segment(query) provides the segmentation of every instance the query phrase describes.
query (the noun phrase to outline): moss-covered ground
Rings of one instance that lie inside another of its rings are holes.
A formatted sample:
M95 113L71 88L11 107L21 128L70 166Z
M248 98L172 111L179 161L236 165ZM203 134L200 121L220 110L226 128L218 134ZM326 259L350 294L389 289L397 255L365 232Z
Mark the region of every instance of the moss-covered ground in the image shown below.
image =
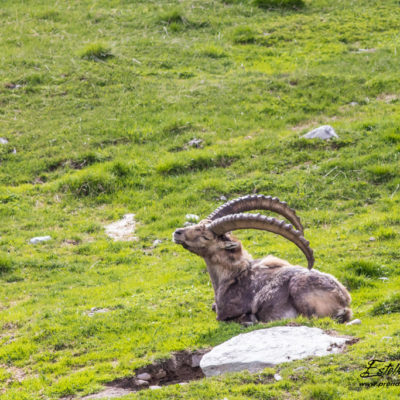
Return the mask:
M1 0L0 8L0 136L9 142L0 146L0 397L5 400L59 399L68 396L78 397L99 391L107 381L132 374L133 369L169 355L172 351L211 347L239 333L269 325L260 324L250 328L216 321L211 308L213 293L203 261L171 242L171 232L184 224L186 212L205 217L226 198L255 193L277 196L297 209L316 255L316 269L336 275L352 292L354 317L362 319L362 325L344 326L327 319L313 320L298 318L297 322L360 337L360 341L339 355L290 363L259 374L235 374L129 395L128 399L398 399L400 387L363 387L363 382L400 382L399 376L363 379L359 376L371 359L400 363L400 238L400 35L400 6L398 0L307 0L303 1L219 0L94 0L90 1ZM304 265L301 251L283 239L263 233L246 231L237 233L254 256L273 254ZM136 214L138 242L112 242L105 234L103 226L122 217L126 213ZM322 124L332 124L341 139L329 142L301 140L300 135ZM53 239L43 244L29 245L30 237L48 235ZM88 317L87 311L94 307L109 308L109 312ZM187 142L194 138L203 139L203 148L188 148ZM277 372L284 378L277 383L271 376ZM155 248L151 245L156 238L163 242Z

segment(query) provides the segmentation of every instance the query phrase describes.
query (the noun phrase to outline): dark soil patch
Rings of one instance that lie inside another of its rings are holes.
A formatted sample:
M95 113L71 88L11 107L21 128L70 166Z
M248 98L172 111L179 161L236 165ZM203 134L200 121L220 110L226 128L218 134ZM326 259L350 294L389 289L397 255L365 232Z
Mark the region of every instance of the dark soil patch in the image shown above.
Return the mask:
M134 376L117 379L107 384L108 387L117 387L134 391L145 389L151 386L162 386L187 382L205 377L199 365L202 357L208 350L202 350L193 352L185 351L174 353L170 359L154 363L136 370ZM151 379L138 379L143 374L149 374Z
M206 377L200 367L200 361L203 356L210 349L205 349L191 352L185 350L173 354L171 358L148 365L137 369L134 375L123 378L120 378L106 384L106 389L98 393L83 397L83 399L97 399L119 397L141 390L148 389L157 389L164 386L188 382ZM64 398L63 400L68 400L71 398Z
M98 399L120 397L135 392L146 389L157 389L163 386L174 384L183 384L187 382L205 377L200 367L200 361L203 355L211 349L205 349L193 352L187 351L182 351L174 353L170 359L159 361L141 368L135 370L133 376L126 377L117 379L106 384L106 389L100 392L83 397L82 400ZM75 397L69 396L61 400L71 400Z

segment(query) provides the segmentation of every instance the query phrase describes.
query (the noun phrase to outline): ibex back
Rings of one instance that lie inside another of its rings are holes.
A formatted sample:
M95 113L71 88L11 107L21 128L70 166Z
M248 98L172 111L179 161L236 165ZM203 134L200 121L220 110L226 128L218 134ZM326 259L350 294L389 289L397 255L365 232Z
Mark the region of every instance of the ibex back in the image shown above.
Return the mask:
M287 204L269 196L254 195L239 198L226 203L217 209L199 224L175 230L173 237L174 242L181 245L186 249L204 258L214 290L217 319L222 321L233 320L241 322L270 321L302 315L309 317L331 317L342 323L350 320L352 314L349 306L351 298L346 288L331 275L317 271L311 270L314 262L313 252L303 234L303 227L298 216ZM232 236L229 232L239 229L257 229L269 231L280 235L291 241L301 249L308 261L308 269L300 266L294 266L286 261L270 255L255 261L243 247L240 241ZM258 214L243 213L251 210L269 210L280 214L292 223L295 227L277 219Z

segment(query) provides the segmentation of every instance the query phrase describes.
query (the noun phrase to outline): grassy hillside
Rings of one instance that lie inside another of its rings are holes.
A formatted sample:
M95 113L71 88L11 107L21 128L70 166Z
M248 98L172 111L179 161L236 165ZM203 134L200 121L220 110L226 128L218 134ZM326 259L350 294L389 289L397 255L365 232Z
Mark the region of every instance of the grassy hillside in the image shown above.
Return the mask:
M106 382L132 374L133 370L178 350L211 347L239 333L268 326L262 323L251 328L217 322L211 308L213 293L203 261L170 241L172 231L184 224L186 212L206 216L226 198L257 192L276 196L298 209L316 257L315 268L336 275L352 292L354 317L362 319L362 325L343 326L330 320L296 320L300 323L356 336L362 339L344 354L283 365L262 374L236 374L132 394L128 399L398 399L398 386L363 388L360 374L371 358L400 363L399 289L400 281L400 112L400 6L398 0L286 0L189 0L173 1L110 0L57 2L33 0L21 1L2 0L0 8L0 134L8 143L0 145L0 399L56 399L82 396L99 391ZM255 257L270 253L304 265L301 251L283 239L262 232L244 231L237 234ZM126 213L136 214L138 242L112 242L105 234L103 226L122 217ZM341 139L330 142L301 140L300 135L321 124L332 124ZM48 235L53 239L40 245L29 244L30 237ZM91 307L109 308L110 312L88 316ZM187 144L192 138L203 139L202 148L191 148ZM276 371L284 378L277 383L271 376ZM163 242L155 248L152 244L156 238Z

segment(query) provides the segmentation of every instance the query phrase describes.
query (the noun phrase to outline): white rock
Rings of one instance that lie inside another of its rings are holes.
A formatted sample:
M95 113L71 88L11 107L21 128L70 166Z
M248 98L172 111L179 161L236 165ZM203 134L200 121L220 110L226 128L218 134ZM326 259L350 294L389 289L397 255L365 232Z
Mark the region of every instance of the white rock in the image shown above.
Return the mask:
M222 201L227 201L227 200L226 196L222 195L222 197L221 195L219 199Z
M318 328L301 327L275 327L254 331L236 336L216 347L204 355L200 362L200 366L204 374L208 377L222 374L228 372L247 370L251 372L256 372L267 367L272 367L278 364L304 358L311 356L322 356L340 352L350 339L346 338L331 336Z
M0 137L0 144L7 144L8 142L9 141L5 138Z
M30 238L29 243L34 244L42 243L48 241L52 239L51 236L43 236L39 237Z
M184 227L192 226L196 224L195 223L187 221L184 223Z
M148 386L150 387L148 388L152 390L161 389L161 386L156 385L155 385Z
M376 241L376 238L375 237L371 237L370 236L369 241Z
M372 53L376 52L376 49L375 48L371 48L363 49L365 48L361 48L357 50L356 53Z
M390 280L386 277L380 277L378 279L383 281L387 281Z
M144 372L146 373L141 373L136 376L137 379L142 380L148 381L151 380L152 376L148 373Z
M360 325L362 323L360 319L354 319L354 320L347 322L346 325Z
M136 378L135 383L136 385L141 386L148 386L149 384L149 382L145 380L137 379Z
M157 240L154 240L152 245L154 246L152 247L155 247L162 243L162 240L158 239L156 239Z
M283 379L279 374L274 374L274 379L277 381L279 381Z
M204 140L195 138L191 140L187 143L188 146L196 148L201 148L203 143L203 141Z
M91 317L95 315L96 314L101 313L105 313L110 312L110 309L106 308L104 308L92 307L90 311L86 312L89 317Z
M134 241L138 239L134 235L136 222L134 218L135 214L125 214L121 220L115 222L105 226L105 231L107 235L115 241Z
M310 139L318 138L324 140L326 140L334 138L338 138L338 136L335 131L333 127L329 125L325 125L317 128L313 130L302 136L303 138Z
M186 220L191 222L195 222L199 221L200 217L194 214L186 214Z

